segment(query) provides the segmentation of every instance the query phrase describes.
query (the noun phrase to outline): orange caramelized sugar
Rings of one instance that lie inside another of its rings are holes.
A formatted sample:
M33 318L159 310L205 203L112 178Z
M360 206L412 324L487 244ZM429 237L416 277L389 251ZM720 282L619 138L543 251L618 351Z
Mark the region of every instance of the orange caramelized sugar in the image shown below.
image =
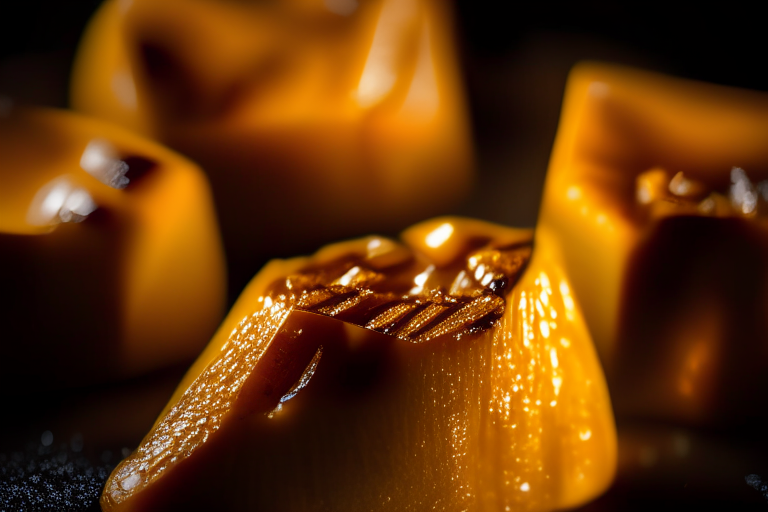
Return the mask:
M163 415L139 448L113 472L101 501L106 510L164 510L215 507L221 510L366 510L370 509L421 510L433 507L443 510L545 510L578 504L601 491L610 481L615 461L615 438L607 393L587 335L563 276L541 256L535 256L525 272L530 254L530 233L455 218L419 224L403 235L410 248L377 237L330 246L311 258L271 263L251 284L216 337L185 379Z

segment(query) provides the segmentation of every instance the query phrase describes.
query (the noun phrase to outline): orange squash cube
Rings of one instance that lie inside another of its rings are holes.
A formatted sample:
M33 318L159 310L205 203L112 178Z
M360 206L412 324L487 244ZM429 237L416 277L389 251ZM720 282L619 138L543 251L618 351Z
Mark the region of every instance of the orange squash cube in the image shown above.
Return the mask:
M561 120L546 183L537 236L537 246L557 245L602 359L618 413L713 426L741 423L751 417L764 417L762 393L768 388L767 320L768 205L764 193L768 171L768 96L611 66L586 64L576 67L569 80Z
M77 109L112 121L159 140L200 163L211 180L231 270L236 284L243 285L267 258L309 250L332 239L372 232L397 231L417 220L443 212L466 193L471 179L472 154L467 117L453 46L450 9L440 0L281 0L270 2L111 0L102 5L84 37L72 77L72 105Z
M0 174L0 291L3 303L0 313L3 355L0 359L0 380L5 383L25 382L24 392L39 386L84 384L105 379L122 378L194 358L219 323L225 298L225 266L210 190L202 172L189 161L162 147L105 122L55 110L17 108L0 120L0 153L4 156Z
M269 263L246 288L206 350L195 363L139 448L115 469L102 495L102 507L108 511L216 509L221 510L449 510L495 511L508 509L538 511L577 506L602 492L610 484L616 461L616 438L609 398L590 338L555 254L538 250L531 255L531 232L464 219L441 218L418 225L402 233L403 243L375 236L328 246L311 257Z

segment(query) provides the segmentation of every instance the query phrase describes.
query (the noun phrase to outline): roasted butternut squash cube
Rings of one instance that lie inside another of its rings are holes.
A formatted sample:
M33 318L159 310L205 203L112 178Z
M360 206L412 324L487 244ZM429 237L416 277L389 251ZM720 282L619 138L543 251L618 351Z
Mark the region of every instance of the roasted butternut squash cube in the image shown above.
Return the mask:
M110 124L61 111L17 107L0 120L0 271L0 324L3 355L0 359L0 379L13 393L29 391L38 386L91 383L98 380L122 378L195 358L221 319L225 296L225 266L210 190L202 172L189 161L164 148Z
M586 63L574 69L569 80L560 124L547 179L537 238L539 246L557 244L603 361L618 413L713 426L740 423L752 416L765 417L761 397L768 388L767 282L768 236L766 189L768 174L768 95L682 80L618 67Z
M616 440L609 396L586 328L555 254L537 249L531 256L531 232L463 219L443 218L418 225L402 233L403 243L375 236L329 246L310 257L269 263L247 287L210 344L190 370L141 446L115 469L102 495L103 510L352 510L551 510L578 505L602 492L611 481L616 459Z
M467 118L453 47L450 9L440 0L279 0L267 2L235 2L223 0L109 0L102 7L87 30L73 71L72 104L78 110L113 121L159 140L197 161L210 176L234 282L242 286L268 258L310 250L331 239L382 231L398 231L412 222L443 212L466 193L471 179L472 153Z

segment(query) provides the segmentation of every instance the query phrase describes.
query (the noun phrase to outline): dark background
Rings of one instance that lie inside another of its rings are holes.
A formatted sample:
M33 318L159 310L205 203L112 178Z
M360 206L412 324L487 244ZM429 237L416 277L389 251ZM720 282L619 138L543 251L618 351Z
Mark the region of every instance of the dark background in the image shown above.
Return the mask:
M685 6L669 3L569 2L495 2L475 0L456 0L456 24L477 149L479 181L469 200L453 211L511 225L531 226L535 224L544 177L557 126L562 95L569 69L580 60L597 60L625 64L687 78L764 91L768 91L766 18L756 8L732 2L706 7L702 4ZM22 103L66 107L68 73L82 31L100 0L5 0L0 3L0 93ZM70 447L57 444L42 451L39 447L42 432L51 429L57 442L77 429L74 411L81 411L84 417L107 401L114 407L122 400L142 401L144 414L151 422L184 368L106 389L84 390L77 396L57 395L38 402L29 416L29 403L4 404L9 419L0 430L0 485L14 456L22 466L32 459L45 460L66 451L71 460L84 456L94 468L111 467L119 458L120 446L108 446L110 441L98 442L96 433L85 437L85 448L73 455ZM665 503L686 509L768 510L768 502L745 483L743 474L731 475L723 468L721 481L734 478L718 490L695 495L678 481L671 492L668 483L621 479L611 492L585 510L641 510ZM80 510L80 504L58 509ZM88 510L99 509L92 500ZM114 428L106 422L103 431Z

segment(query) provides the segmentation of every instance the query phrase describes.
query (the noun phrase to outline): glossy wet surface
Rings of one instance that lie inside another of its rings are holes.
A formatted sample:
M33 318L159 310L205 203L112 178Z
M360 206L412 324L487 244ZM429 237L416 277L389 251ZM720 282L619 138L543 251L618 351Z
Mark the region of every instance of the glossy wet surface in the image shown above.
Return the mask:
M135 453L123 462L111 480L104 498L105 505L119 504L160 477L176 463L188 457L217 431L257 365L263 366L267 350L273 345L279 347L284 343L283 338L298 338L303 330L297 327L283 328L292 311L303 311L337 319L414 343L422 343L444 335L462 336L476 334L493 326L505 311L505 297L518 280L531 255L530 242L499 249L494 248L490 239L476 239L460 252L461 256L437 269L422 257L388 240L373 238L368 243L368 258L343 256L332 261L310 265L303 271L277 281L258 301L257 310L238 325L216 359L208 365L169 412L154 428ZM315 354L297 381L273 407L281 408L283 403L298 393L308 382L322 354L322 347L310 350ZM301 360L295 348L284 357Z

